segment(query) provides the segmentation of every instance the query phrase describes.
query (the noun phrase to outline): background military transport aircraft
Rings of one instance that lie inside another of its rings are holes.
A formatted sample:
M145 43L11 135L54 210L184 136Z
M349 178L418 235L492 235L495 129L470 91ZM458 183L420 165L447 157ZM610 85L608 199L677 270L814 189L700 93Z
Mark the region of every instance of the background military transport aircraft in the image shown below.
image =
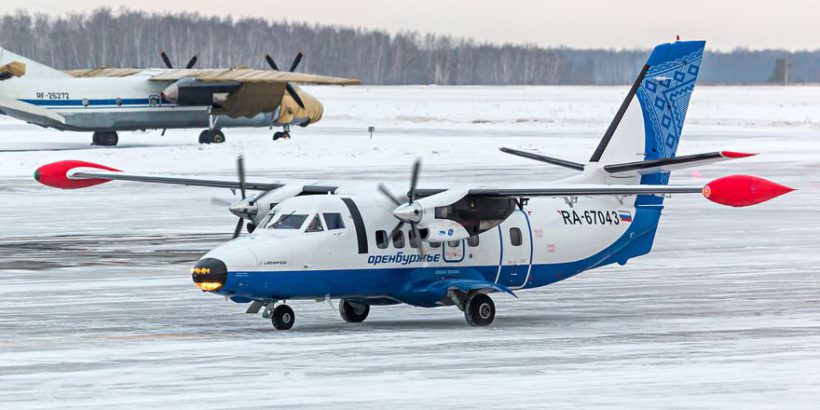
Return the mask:
M580 163L506 148L502 151L575 170L579 174L561 181L530 187L417 187L420 167L415 163L407 196L395 196L387 187L373 183L337 184L326 182L284 184L245 182L243 160L238 160L238 182L127 174L109 167L80 161L63 161L39 167L34 177L43 184L65 189L80 188L115 180L221 187L241 190L243 199L229 208L240 217L232 240L208 252L192 267L193 282L203 291L223 295L238 303L249 303L248 313L263 312L276 329L288 329L294 324L294 311L282 301L294 299L339 300L339 312L347 322L362 322L372 306L402 303L425 307L453 305L462 310L469 325L486 326L493 321L496 310L489 292L508 293L548 285L593 268L614 263L624 264L630 259L650 252L666 195L699 193L711 201L730 206L750 206L787 193L793 189L753 176L737 175L722 177L704 185L682 186L667 185L670 171L753 155L727 151L683 156L675 156L690 98L700 67L705 42L695 41L657 45L588 162ZM246 219L251 235L238 237ZM246 197L245 190L262 191L253 197Z
M190 60L184 69L174 69L166 53L162 50L161 57L167 68L101 68L61 71L0 48L0 112L40 126L73 131L93 131L92 142L97 145L116 145L118 141L117 131L178 128L208 127L199 136L199 143L221 143L226 139L220 127L255 127L282 126L284 130L275 134L273 139L288 138L291 125L306 126L322 119L323 107L319 101L293 83L344 85L360 84L358 80L299 73L294 72L302 58L300 51L287 71L281 71L269 55L264 56L272 70L262 70L239 67L230 69L195 69L196 55Z

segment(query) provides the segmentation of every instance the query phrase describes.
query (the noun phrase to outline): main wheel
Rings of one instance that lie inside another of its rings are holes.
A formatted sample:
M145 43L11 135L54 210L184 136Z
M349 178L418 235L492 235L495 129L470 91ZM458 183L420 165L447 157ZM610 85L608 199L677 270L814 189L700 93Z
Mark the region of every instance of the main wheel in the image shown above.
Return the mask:
M106 133L102 133L102 135L100 139L101 141L101 145L108 146L116 146L118 142L118 134L115 132L104 132Z
M273 135L272 140L275 141L276 141L283 137L282 136L283 132L275 132Z
M339 311L342 318L349 323L358 323L364 321L369 314L370 306L366 304L352 302L342 299L339 304Z
M468 299L464 312L466 321L472 326L488 326L493 322L496 310L494 304L494 303L490 297L484 294L475 294Z
M216 129L212 131L212 137L211 142L214 143L218 144L226 142L225 141L225 137L224 133L220 130Z
M199 143L202 144L209 144L212 142L212 138L211 131L206 129L201 132L199 136Z
M94 132L92 136L92 145L101 145L101 137L100 139L101 133L99 132Z
M272 323L274 328L278 330L286 330L290 329L293 325L295 320L295 315L292 309L287 305L283 305L276 306L273 311L271 318Z

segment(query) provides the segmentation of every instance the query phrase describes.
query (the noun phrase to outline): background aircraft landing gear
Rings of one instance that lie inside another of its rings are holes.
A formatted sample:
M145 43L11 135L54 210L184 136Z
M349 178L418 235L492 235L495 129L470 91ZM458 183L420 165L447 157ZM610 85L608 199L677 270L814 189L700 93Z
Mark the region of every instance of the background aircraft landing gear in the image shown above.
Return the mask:
M358 323L365 320L369 314L370 306L366 304L351 302L341 298L339 305L339 311L342 318L349 323Z
M478 293L480 294L474 294L467 300L464 312L465 318L470 326L488 326L493 322L496 310L493 301L488 295Z
M199 136L199 144L208 144L215 143L217 144L225 142L225 136L223 132L219 129L206 129L201 132Z
M275 132L272 139L276 141L280 139L290 139L291 137L289 133L290 129L290 125L286 125L283 127L283 131L279 132Z
M282 304L274 308L272 312L271 319L273 326L276 330L286 330L290 329L293 325L295 320L295 315L292 309L287 305Z
M92 138L92 145L107 146L116 146L118 142L118 136L117 132L110 131L108 132L94 132Z

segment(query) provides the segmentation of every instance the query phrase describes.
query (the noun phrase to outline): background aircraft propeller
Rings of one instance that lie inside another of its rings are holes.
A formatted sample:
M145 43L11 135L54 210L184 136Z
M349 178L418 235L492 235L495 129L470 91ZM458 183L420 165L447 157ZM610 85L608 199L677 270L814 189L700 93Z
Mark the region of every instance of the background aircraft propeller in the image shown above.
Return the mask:
M294 100L300 108L305 109L305 106L302 100L294 88L290 83L286 83L286 90L288 93ZM303 53L300 51L296 56L293 61L290 67L289 72L293 72L297 68L301 61L303 57ZM273 59L270 54L266 54L265 59L268 64L273 70L280 71L277 65Z
M418 159L414 162L412 170L409 190L407 196L409 201L404 203L391 193L385 185L379 184L378 188L380 192L398 206L392 214L400 221L391 232L391 238L395 236L405 223L409 223L413 236L419 245L418 248L420 254L424 257L425 251L421 235L417 225L421 218L421 209L417 204L414 206L416 199L416 192L417 184L420 172L421 161Z
M163 48L160 53L160 55L163 61L167 68L172 69L174 68L167 54ZM193 67L196 63L198 60L198 55L195 55L191 57L191 58L188 62L185 67L187 69L193 68Z

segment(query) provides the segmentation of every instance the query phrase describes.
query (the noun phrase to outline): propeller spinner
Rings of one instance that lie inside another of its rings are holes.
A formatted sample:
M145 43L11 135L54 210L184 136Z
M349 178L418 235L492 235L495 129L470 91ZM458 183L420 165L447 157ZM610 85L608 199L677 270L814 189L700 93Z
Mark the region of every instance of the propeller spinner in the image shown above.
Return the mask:
M413 165L411 176L410 185L407 196L409 202L403 203L394 195L393 195L385 185L379 184L378 188L380 192L398 206L392 213L399 221L391 233L393 237L406 223L410 224L413 236L419 244L419 253L423 256L426 254L418 225L423 216L423 208L416 200L416 189L420 171L421 163L418 158Z

